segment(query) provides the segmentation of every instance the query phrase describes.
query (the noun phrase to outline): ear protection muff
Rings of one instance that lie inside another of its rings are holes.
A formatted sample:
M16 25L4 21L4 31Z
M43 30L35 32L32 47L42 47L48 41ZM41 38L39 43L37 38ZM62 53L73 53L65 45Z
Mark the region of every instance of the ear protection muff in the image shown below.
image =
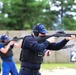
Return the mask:
M6 35L2 35L1 38L1 42L4 42Z
M33 31L35 36L38 36L39 33L38 28L40 24L41 23L38 23Z

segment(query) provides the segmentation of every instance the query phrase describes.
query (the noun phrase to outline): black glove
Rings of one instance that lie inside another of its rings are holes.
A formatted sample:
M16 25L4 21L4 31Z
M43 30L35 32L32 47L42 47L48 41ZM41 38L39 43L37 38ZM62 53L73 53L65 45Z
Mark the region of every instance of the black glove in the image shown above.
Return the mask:
M12 50L14 46L14 45L13 43L10 47Z

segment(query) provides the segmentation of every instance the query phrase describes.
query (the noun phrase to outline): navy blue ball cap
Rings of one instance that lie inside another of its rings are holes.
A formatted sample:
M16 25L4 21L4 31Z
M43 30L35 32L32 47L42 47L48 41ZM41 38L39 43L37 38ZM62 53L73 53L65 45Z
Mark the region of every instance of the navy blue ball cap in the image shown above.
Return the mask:
M43 33L43 34L47 33L47 31L44 26L43 24L38 24L40 25L35 25L33 28L33 30L37 30L39 33Z
M0 40L8 40L9 42L10 39L7 35L3 34L2 36L1 34Z

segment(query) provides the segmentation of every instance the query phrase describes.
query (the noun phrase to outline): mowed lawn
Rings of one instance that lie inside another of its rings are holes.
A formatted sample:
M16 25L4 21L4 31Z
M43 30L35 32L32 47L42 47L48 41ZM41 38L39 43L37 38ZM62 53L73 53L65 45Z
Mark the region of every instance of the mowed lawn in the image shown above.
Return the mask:
M76 63L44 63L41 65L41 69L49 69L49 70L57 68L75 68L76 70ZM18 63L16 64L18 71L20 68L20 64Z

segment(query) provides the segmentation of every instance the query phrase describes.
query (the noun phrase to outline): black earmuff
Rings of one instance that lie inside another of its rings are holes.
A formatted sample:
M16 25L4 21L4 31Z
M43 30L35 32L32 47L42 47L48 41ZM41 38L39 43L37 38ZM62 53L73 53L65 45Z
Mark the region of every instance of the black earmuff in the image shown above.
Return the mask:
M40 23L38 23L33 31L35 36L38 36L39 32L38 30Z
M6 36L4 35L2 35L1 38L1 42L4 42Z

